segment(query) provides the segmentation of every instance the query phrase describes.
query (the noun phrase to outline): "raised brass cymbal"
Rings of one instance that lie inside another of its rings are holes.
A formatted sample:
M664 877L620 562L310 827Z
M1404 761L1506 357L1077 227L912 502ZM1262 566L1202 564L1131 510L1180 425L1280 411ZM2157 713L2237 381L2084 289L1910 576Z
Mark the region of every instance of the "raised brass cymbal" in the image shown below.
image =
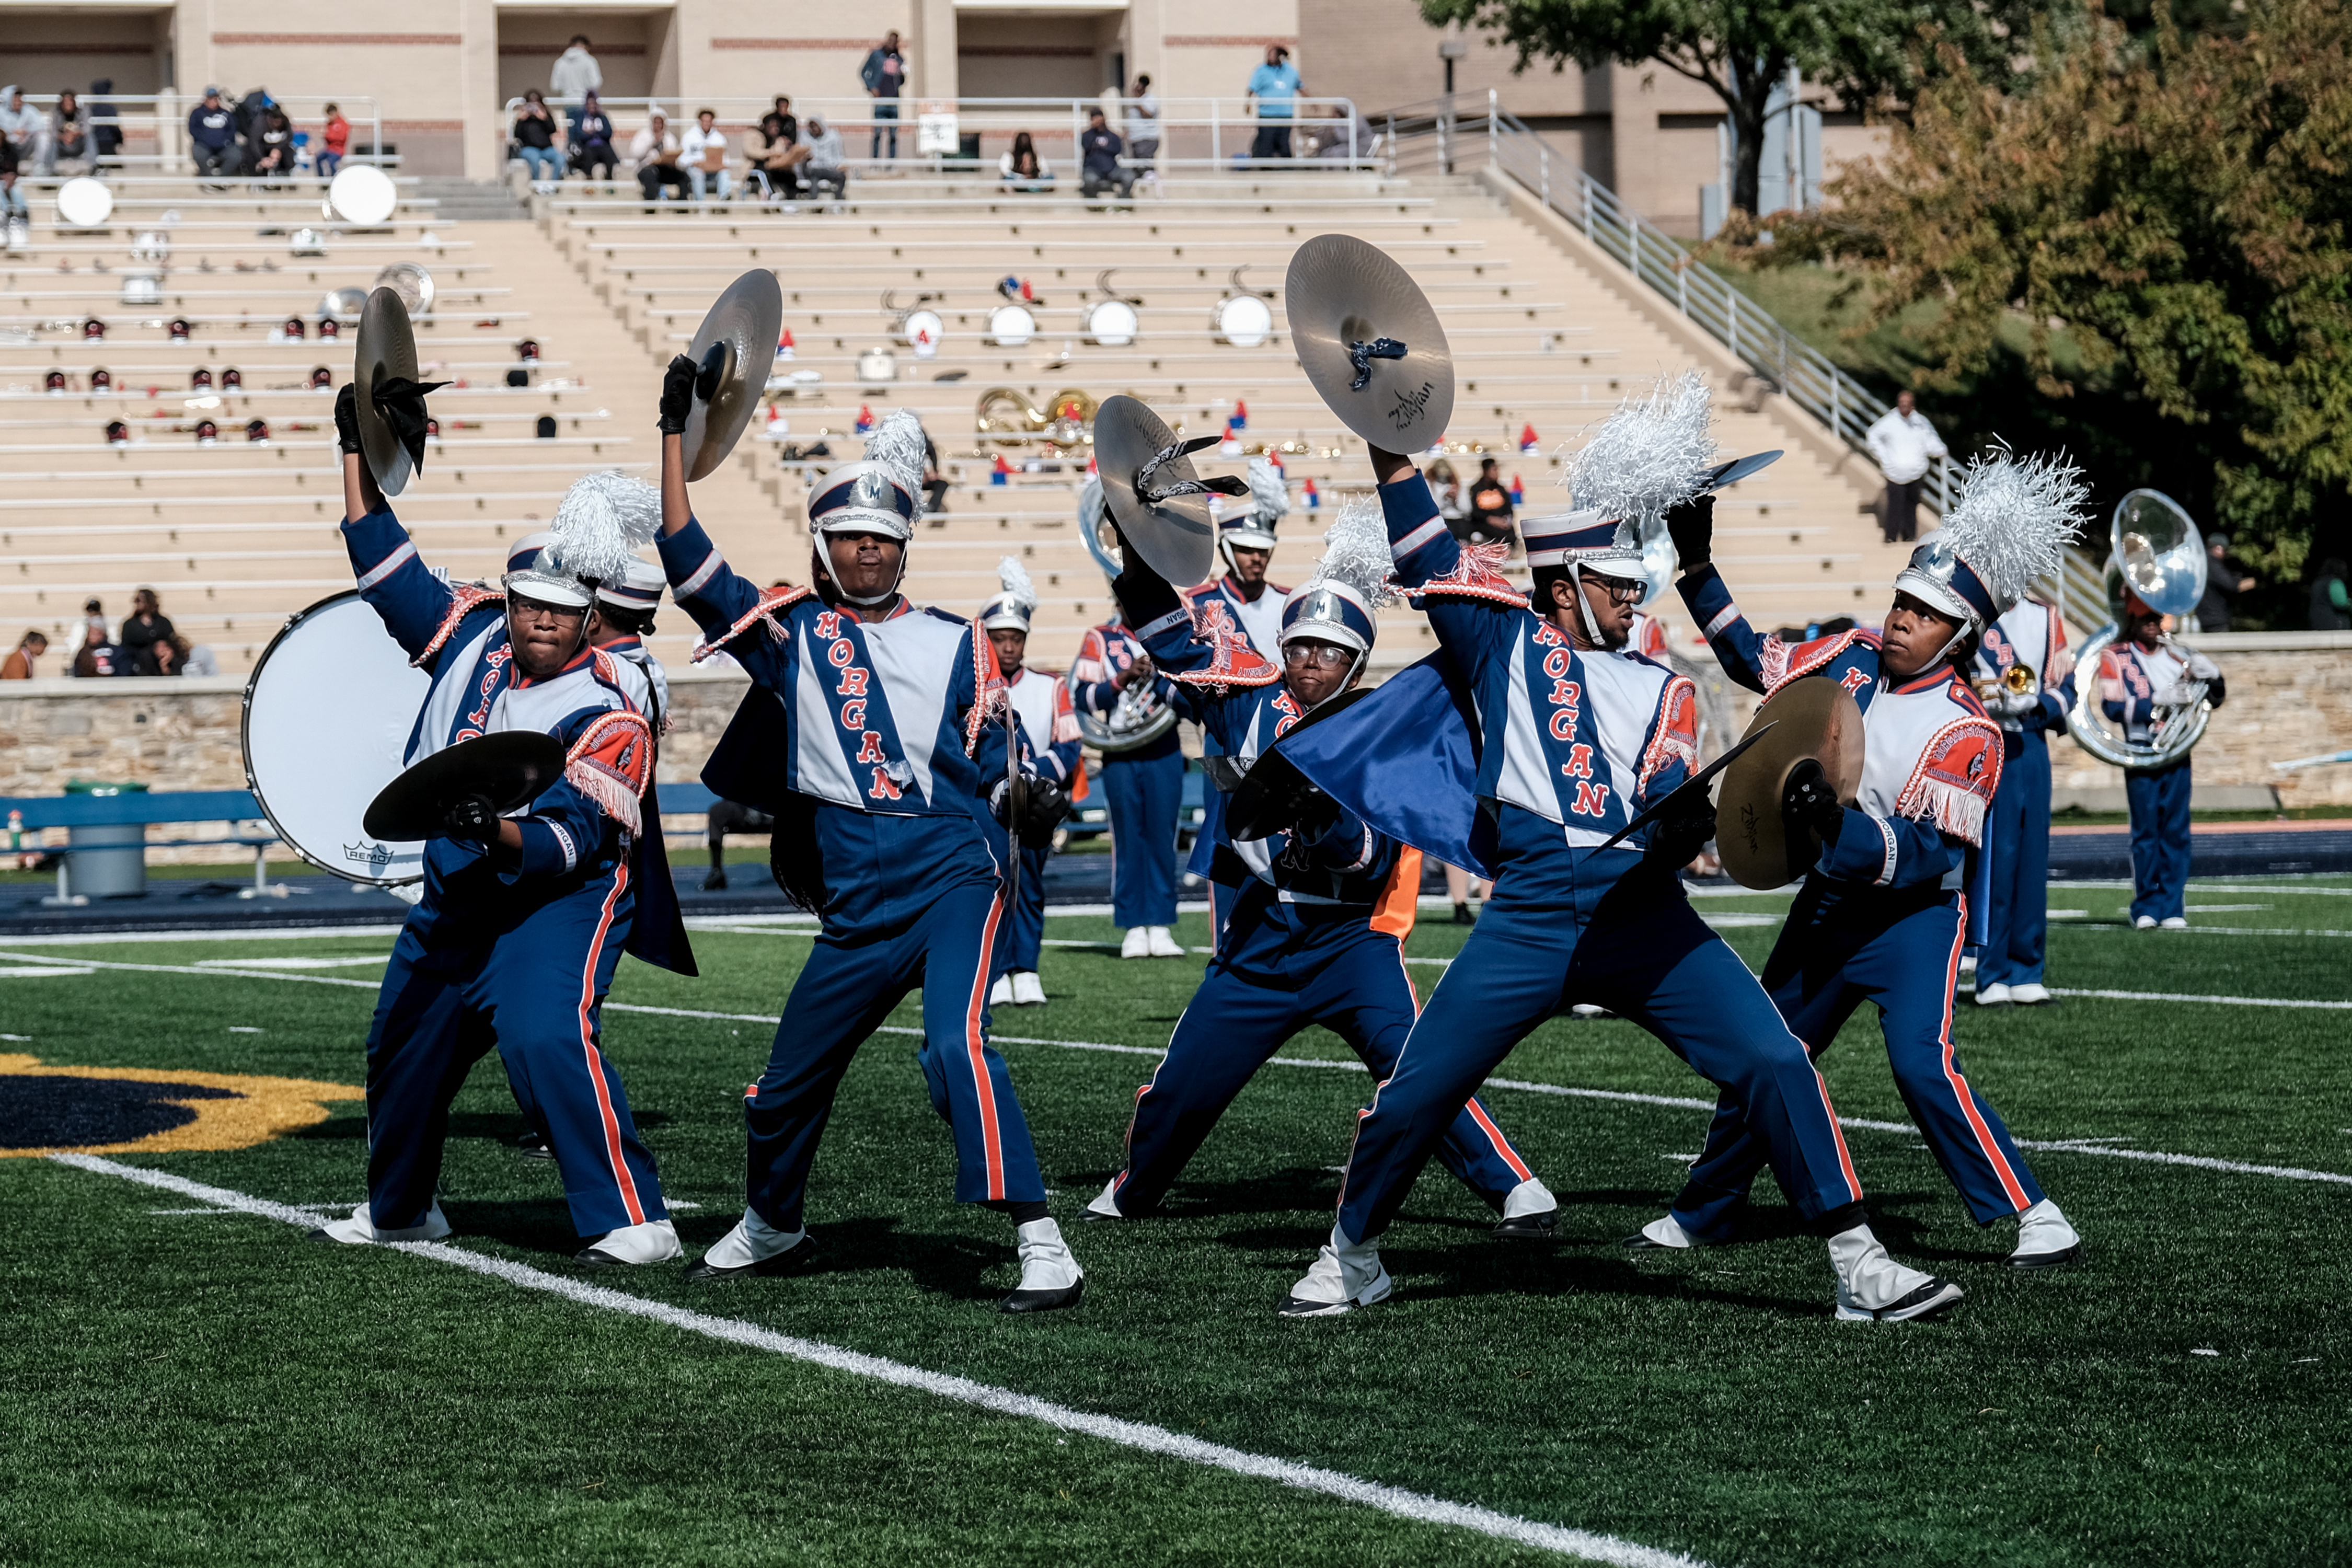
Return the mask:
M1406 454L1426 448L1445 434L1454 405L1454 378L1450 349L1433 307L1406 270L1381 250L1350 235L1328 234L1312 237L1293 253L1283 296L1294 351L1318 395L1349 428L1376 448Z
M1840 682L1826 677L1808 677L1786 684L1760 707L1748 732L1770 722L1772 728L1725 772L1717 803L1717 845L1725 870L1743 886L1762 890L1785 886L1811 865L1819 840L1810 835L1794 859L1780 804L1790 773L1806 758L1818 759L1840 801L1851 805L1855 799L1863 772L1864 740L1863 714L1854 700Z
M363 457L377 484L386 497L400 495L415 470L414 459L401 435L377 405L372 393L381 384L417 382L419 366L410 315L397 290L382 285L368 294L357 331L354 361L355 401Z
M1097 468L1111 515L1127 544L1164 578L1180 589L1194 585L1209 575L1214 554L1215 529L1208 490L1246 494L1246 483L1228 477L1203 482L1182 448L1214 444L1213 437L1183 443L1150 407L1131 396L1117 394L1097 409L1094 427Z
M682 440L689 480L699 480L715 470L733 448L756 413L774 363L782 326L782 300L774 274L763 269L744 272L719 296L698 329L686 353L702 369Z

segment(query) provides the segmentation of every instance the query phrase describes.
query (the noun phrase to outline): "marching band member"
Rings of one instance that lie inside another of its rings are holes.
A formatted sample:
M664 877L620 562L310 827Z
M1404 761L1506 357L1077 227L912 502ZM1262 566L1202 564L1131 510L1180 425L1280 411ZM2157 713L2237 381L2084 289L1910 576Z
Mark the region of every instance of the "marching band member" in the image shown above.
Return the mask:
M2220 669L2209 657L2174 643L2166 634L2164 616L2130 593L2126 593L2122 635L2102 650L2097 673L2103 711L2110 721L2124 723L2129 742L2144 745L2160 737L2165 721L2156 710L2189 707L2196 683L2204 683L2204 700L2218 710L2227 693ZM2136 929L2186 930L2185 898L2191 860L2191 768L2189 755L2165 766L2126 771L2135 894L2129 911Z
M1422 857L1334 805L1326 818L1259 841L1235 842L1218 828L1212 875L1226 921L1202 986L1186 1008L1150 1082L1139 1089L1126 1141L1127 1163L1087 1210L1090 1220L1150 1215L1249 1078L1296 1032L1318 1023L1342 1037L1379 1079L1390 1074L1419 1010L1401 952L1414 918ZM1127 620L1139 628L1158 667L1175 679L1178 711L1214 735L1220 752L1245 769L1265 748L1363 676L1391 564L1378 510L1356 502L1332 526L1316 577L1286 598L1279 637L1280 668L1257 657L1230 626L1186 603L1131 549L1117 587ZM1475 1098L1447 1128L1438 1157L1500 1216L1497 1236L1549 1239L1558 1204Z
M697 365L678 355L667 371L661 399L663 464L661 557L678 602L756 683L703 773L715 793L774 814L786 891L819 913L823 927L784 1005L767 1068L746 1095L748 1205L741 1221L687 1273L699 1280L787 1268L807 1256L804 1186L841 1078L855 1052L909 990L922 989L926 1041L919 1054L935 1106L952 1129L958 1157L957 1198L1007 1211L1016 1226L1022 1275L1002 1309L1021 1313L1076 1305L1084 1279L1051 1216L1030 1135L1003 1061L987 1038L990 967L1003 909L1000 874L976 807L1003 770L1002 690L991 641L973 622L915 606L899 591L922 496L922 429L909 412L893 413L868 440L865 459L835 467L815 485L807 508L818 586L760 590L730 569L690 512L681 437L691 408Z
M2066 714L2074 698L2074 661L2057 606L2030 593L1987 626L1976 659L1980 686L1991 689L1984 704L2003 732L2003 762L1985 834L1990 877L1983 942L1976 967L1976 1005L2040 1005L2051 1001L2044 977L2050 819L2052 804L2051 736L2066 732Z
M646 677L649 694L643 709L657 737L668 728L669 700L666 669L646 647L643 639L652 632L667 578L660 566L632 557L621 580L598 584L587 626L588 642L633 666Z
M677 917L657 823L647 832L641 805L651 776L655 736L639 706L644 678L585 641L592 580L618 569L627 527L651 524L652 491L615 474L589 475L568 492L545 547L526 540L499 588L449 585L427 569L366 468L352 387L335 405L348 510L342 531L362 595L432 682L407 745L408 763L481 733L543 730L565 745L565 773L520 815L499 816L481 795L459 803L425 850L424 896L406 919L387 969L368 1042L369 1201L314 1235L341 1242L431 1240L451 1233L434 1194L450 1106L469 1066L495 1043L525 1116L555 1153L575 1228L593 1243L578 1256L588 1264L645 1264L681 1256L652 1156L638 1136L619 1075L600 1050L601 1005L624 948L684 974L695 973Z
M1134 747L1104 755L1101 779L1109 812L1112 850L1113 920L1125 930L1120 956L1129 959L1186 956L1171 930L1176 915L1176 849L1185 769L1180 737L1172 724L1165 733ZM1126 704L1169 702L1173 689L1120 615L1088 629L1066 679L1075 706L1084 712L1110 715ZM1099 479L1089 475L1080 502L1082 527L1101 514L1103 503Z
M1533 605L1496 573L1485 547L1465 551L1450 533L1426 482L1405 456L1374 449L1372 460L1401 583L1419 593L1447 658L1434 664L1454 712L1473 712L1483 737L1475 765L1476 819L1465 837L1496 868L1496 895L1412 1028L1394 1069L1360 1121L1330 1238L1280 1309L1285 1316L1327 1315L1385 1300L1392 1288L1376 1247L1420 1170L1477 1087L1526 1035L1571 1003L1592 1001L1647 1028L1704 1076L1756 1110L1777 1176L1831 1251L1840 1317L1901 1320L1937 1310L1959 1296L1958 1287L1895 1264L1870 1231L1850 1158L1818 1072L1743 963L1691 909L1675 873L1713 829L1703 798L1605 850L1603 841L1686 779L1696 761L1693 685L1622 648L1643 577L1633 523L1608 521L1609 506L1522 527L1537 592ZM1371 723L1386 689L1328 726L1322 752L1344 745L1358 753L1368 793L1430 787L1400 767L1408 748L1427 744L1413 725ZM1676 405L1695 403L1697 426L1680 444L1705 446L1705 389L1689 387ZM1612 489L1580 476L1575 492L1589 504ZM1659 451L1677 445L1670 428L1643 438ZM1637 406L1614 418L1650 418Z
M1287 481L1280 467L1269 458L1252 457L1247 468L1250 505L1218 519L1218 545L1228 570L1212 583L1184 589L1182 595L1196 614L1212 605L1222 611L1262 658L1278 662L1282 616L1291 590L1268 581L1271 556L1277 545L1276 526L1288 510Z
M1964 858L1978 845L2002 768L2002 740L1965 676L1981 633L2038 578L2057 567L2061 547L2078 530L2083 488L2074 468L2003 454L1971 464L1959 502L1895 580L1895 599L1882 635L1858 629L1792 647L1751 629L1711 562L1712 504L1701 498L1667 517L1683 568L1681 594L1732 680L1769 695L1793 680L1818 675L1840 681L1864 715L1865 757L1857 804L1842 805L1817 762L1801 763L1790 779L1783 815L1817 834L1822 846L1762 974L1786 1024L1818 1056L1863 1002L1875 1003L1896 1084L1927 1142L1979 1226L2013 1215L2021 1222L2011 1264L2030 1268L2061 1264L2081 1255L2082 1240L2026 1166L2000 1118L1964 1076L1953 1039L1953 1000L1967 925ZM1670 1212L1628 1240L1630 1246L1675 1247L1728 1240L1766 1152L1735 1094L1721 1100L1705 1149Z
M1049 782L1063 802L1084 795L1085 780L1077 725L1067 686L1060 678L1026 663L1026 646L1036 602L1034 585L1021 563L1008 556L999 562L1000 593L982 606L978 621L992 644L1036 776ZM1042 837L1012 823L1007 837L1021 839L1016 850L1022 858L1018 906L1009 911L1000 936L991 1005L1042 1005L1046 1000L1038 974L1045 902L1045 870L1052 851L1050 826ZM1058 818L1066 806L1047 809Z

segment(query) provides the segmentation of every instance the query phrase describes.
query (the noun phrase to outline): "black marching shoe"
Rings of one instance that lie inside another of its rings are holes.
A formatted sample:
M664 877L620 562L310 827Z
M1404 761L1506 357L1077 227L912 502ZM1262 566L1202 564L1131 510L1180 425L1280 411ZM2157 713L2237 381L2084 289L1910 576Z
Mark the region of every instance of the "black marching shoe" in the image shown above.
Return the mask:
M1494 1226L1491 1233L1496 1239L1549 1241L1556 1239L1558 1222L1558 1209L1554 1208L1500 1220Z
M707 891L727 890L729 884L727 875L722 868L713 868L706 875L701 884L701 889Z
M803 1267L815 1249L814 1239L803 1230L785 1247L775 1246L782 1234L762 1223L757 1223L750 1214L700 1258L687 1267L682 1277L688 1282L709 1282L749 1275L772 1276L794 1271Z

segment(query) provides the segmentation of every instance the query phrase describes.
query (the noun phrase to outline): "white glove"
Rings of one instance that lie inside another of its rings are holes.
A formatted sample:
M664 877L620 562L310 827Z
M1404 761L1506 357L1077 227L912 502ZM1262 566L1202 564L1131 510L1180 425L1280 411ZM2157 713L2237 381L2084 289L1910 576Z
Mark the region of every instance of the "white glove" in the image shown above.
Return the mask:
M2015 693L2004 689L1995 695L1991 707L1996 716L2007 718L2019 718L2033 712L2040 707L2040 695L2033 693Z
M2189 678L2193 680L2209 682L2220 677L2221 673L2219 667L2207 655L2190 649L2187 654L2186 665Z
M2160 707L2178 708L2187 705L2191 698L2191 683L2184 682L2172 684L2156 690L2152 695L2153 703Z

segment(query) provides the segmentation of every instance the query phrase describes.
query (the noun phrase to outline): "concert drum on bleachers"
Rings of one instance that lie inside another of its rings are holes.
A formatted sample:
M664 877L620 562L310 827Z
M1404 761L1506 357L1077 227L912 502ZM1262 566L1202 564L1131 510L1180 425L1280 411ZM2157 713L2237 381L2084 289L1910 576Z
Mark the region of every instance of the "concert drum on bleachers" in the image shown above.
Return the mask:
M243 746L247 784L279 837L310 864L353 882L387 887L417 881L423 875L423 841L387 843L366 834L362 820L369 804L403 769L408 739L431 682L424 671L413 668L374 610L354 591L330 596L295 616L264 651L244 694Z

